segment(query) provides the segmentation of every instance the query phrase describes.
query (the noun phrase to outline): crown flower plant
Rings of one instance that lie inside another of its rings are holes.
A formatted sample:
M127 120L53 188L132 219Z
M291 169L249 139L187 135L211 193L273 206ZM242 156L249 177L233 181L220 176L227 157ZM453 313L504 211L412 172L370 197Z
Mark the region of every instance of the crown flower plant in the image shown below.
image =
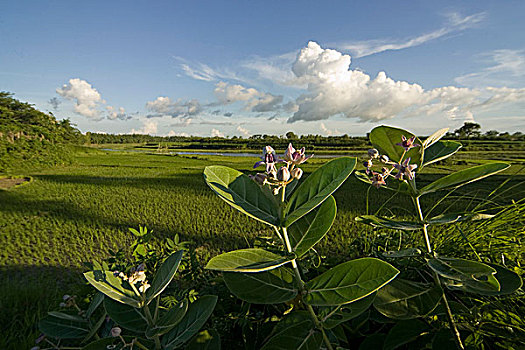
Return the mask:
M221 272L226 285L233 295L246 302L257 304L289 304L288 310L276 325L271 335L262 346L263 350L276 349L333 349L341 345L333 332L335 327L358 316L367 310L374 300L376 292L395 278L399 271L391 265L377 258L362 258L345 262L335 266L309 280L303 265L308 253L329 231L336 216L336 201L332 195L344 182L354 170L357 160L350 157L341 157L327 162L306 177L300 166L313 156L307 156L304 148L297 150L290 144L281 158L277 157L272 147L266 146L263 150L263 160L256 163L255 167L266 164L266 172L250 176L231 168L223 166L207 166L204 171L205 181L218 196L235 209L269 226L280 243L280 251L257 248L248 248L227 252L212 258L207 264L206 269ZM275 163L284 163L277 171Z
M368 159L364 162L365 170L354 173L358 179L379 189L385 189L410 197L413 204L415 221L409 221L376 215L363 215L356 218L357 221L381 229L399 230L403 232L420 232L424 242L424 248L414 247L404 250L387 252L386 257L401 259L409 257L420 262L419 276L423 276L423 280L414 281L405 278L413 275L403 273L391 283L379 290L373 304L375 309L385 316L397 320L413 320L417 331L431 333L432 329L417 320L428 316L440 306L446 318L450 332L448 338L441 333L436 334L436 344L444 339L459 349L465 349L464 338L460 331L468 332L473 330L469 326L458 323L448 300L451 292L460 292L486 296L505 296L513 293L522 286L521 277L512 271L483 259L476 253L478 261L441 255L435 250L428 228L440 225L448 225L475 220L489 220L495 215L473 212L464 212L454 213L444 212L439 215L430 216L436 205L425 212L420 202L420 198L431 193L453 191L459 187L495 174L507 169L510 165L503 162L491 162L454 172L421 187L416 180L418 173L427 166L450 157L461 148L461 144L455 141L441 140L449 129L441 129L430 136L423 142L409 131L387 126L380 126L373 129L370 134L370 141L374 149L368 150ZM382 166L381 173L374 170L375 166Z

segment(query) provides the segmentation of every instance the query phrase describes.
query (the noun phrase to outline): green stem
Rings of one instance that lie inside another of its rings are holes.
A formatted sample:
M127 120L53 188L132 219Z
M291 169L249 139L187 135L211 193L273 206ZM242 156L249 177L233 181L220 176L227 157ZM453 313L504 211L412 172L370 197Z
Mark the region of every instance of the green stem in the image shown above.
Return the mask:
M151 327L155 326L154 325L153 319L151 313L147 304L145 304L143 308L148 324ZM159 336L157 335L155 335L153 339L154 339L155 343L155 348L157 349L161 349L161 345Z
M307 309L316 328L321 331L325 344L328 350L333 350L333 348L328 337L325 332L323 327L311 305L305 303ZM299 292L303 295L306 291L305 285L303 281L295 258L291 262L299 288ZM292 250L286 228L282 226L282 231L288 253L292 253Z
M442 296L441 301L446 313L449 325L456 344L457 348L461 350L464 350L464 346L461 339L460 334L458 330L451 311L444 289L441 284L439 276L434 270L433 275L435 283L441 287L442 291ZM427 228L428 224L423 224L423 231L426 245L428 253L433 253L432 249ZM421 222L424 223L424 220L419 199L419 197L416 197L414 202Z

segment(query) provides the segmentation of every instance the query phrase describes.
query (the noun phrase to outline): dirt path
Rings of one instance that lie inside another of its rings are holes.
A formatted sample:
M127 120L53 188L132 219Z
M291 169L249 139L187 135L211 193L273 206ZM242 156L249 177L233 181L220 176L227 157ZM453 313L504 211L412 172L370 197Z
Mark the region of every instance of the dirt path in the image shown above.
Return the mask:
M30 177L18 177L20 178L12 177L7 177L3 178L0 178L0 189L9 189L22 184L30 181Z

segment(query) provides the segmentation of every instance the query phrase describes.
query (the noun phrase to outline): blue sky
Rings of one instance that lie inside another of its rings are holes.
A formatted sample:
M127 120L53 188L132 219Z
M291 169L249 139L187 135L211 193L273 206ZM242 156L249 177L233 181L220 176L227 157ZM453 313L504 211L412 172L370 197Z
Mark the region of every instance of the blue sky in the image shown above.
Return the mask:
M150 2L111 1L12 1L3 3L0 18L0 90L13 92L17 98L33 103L40 109L53 112L58 118L69 118L83 131L120 133L139 132L161 135L224 135L283 134L290 130L299 134L362 135L378 124L402 126L423 135L443 127L457 128L465 121L477 121L486 130L525 131L525 23L522 19L525 9L524 1L445 2L416 1L406 2L382 1L172 1Z

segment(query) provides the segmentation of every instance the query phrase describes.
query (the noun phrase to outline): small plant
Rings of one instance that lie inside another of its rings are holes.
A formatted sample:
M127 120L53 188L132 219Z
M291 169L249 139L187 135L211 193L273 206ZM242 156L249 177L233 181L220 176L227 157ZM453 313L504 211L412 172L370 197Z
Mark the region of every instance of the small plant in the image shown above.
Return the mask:
M431 226L452 224L465 221L491 219L493 215L471 212L450 213L446 212L430 217L431 213L437 208L440 201L425 213L420 203L420 198L428 194L444 190L452 191L459 187L505 170L510 166L502 162L493 162L458 171L420 187L415 180L420 170L431 164L445 159L451 156L461 148L461 143L441 140L448 129L439 130L423 142L406 130L385 126L373 128L370 134L370 141L375 148L368 151L368 159L364 162L365 172L356 172L357 178L377 188L385 188L410 197L414 206L416 221L397 220L392 218L375 215L362 215L355 220L376 227L403 231L422 232L425 244L425 248L413 247L405 250L388 252L384 255L393 258L410 258L422 261L422 268L416 272L424 280L416 282L399 278L380 290L374 302L374 306L382 315L399 320L408 320L425 317L435 310L441 302L443 312L446 316L457 348L461 349L465 348L449 302L444 287L451 291L458 291L488 296L499 296L511 294L522 286L521 278L515 273L501 266L484 261L476 252L479 261L473 261L461 258L443 256L434 250L429 231ZM421 322L412 323L417 336L418 332L428 332L428 328ZM438 332L433 340L437 345L447 341L447 336ZM379 161L381 171L374 165ZM407 332L407 338L415 335Z
M175 349L181 347L193 338L192 342L197 342L198 346L220 342L217 334L213 331L206 336L195 336L206 322L215 308L217 297L209 295L200 297L192 289L187 298L164 297L161 301L161 295L173 279L183 258L183 249L169 255L158 267L155 274L149 273L145 263L122 271L111 269L107 262L92 264L92 270L84 273L85 278L98 292L94 297L87 310L80 309L75 301L75 297L64 296L64 301L60 306L65 310L51 312L39 322L39 328L45 334L45 339L38 339L39 343L48 343L52 349L63 349L66 343L68 349ZM148 232L146 228L131 231L137 238L132 247L134 258L152 260L148 243ZM123 260L122 253L110 258L112 266L129 266ZM167 249L186 244L175 237L175 241L170 240L167 244ZM80 343L80 347L70 346Z
M305 153L305 149L295 150L290 143L282 159L278 157L272 147L266 146L263 151L263 158L255 166L265 165L265 172L250 177L236 170L223 166L210 166L205 169L204 176L207 183L218 196L239 211L271 227L281 244L273 249L251 248L232 251L215 257L208 262L206 269L221 271L226 285L233 294L246 302L260 304L274 304L287 303L289 307L288 314L278 322L262 349L318 349L324 344L325 349L333 349L333 343L337 344L337 339L329 330L344 322L356 317L367 309L373 301L375 292L395 278L399 271L388 263L375 258L361 258L340 264L307 281L302 267L307 254L328 232L336 216L336 203L332 193L337 190L354 170L357 160L353 158L343 157L331 161L316 170L299 184L303 171L299 166L309 158Z

